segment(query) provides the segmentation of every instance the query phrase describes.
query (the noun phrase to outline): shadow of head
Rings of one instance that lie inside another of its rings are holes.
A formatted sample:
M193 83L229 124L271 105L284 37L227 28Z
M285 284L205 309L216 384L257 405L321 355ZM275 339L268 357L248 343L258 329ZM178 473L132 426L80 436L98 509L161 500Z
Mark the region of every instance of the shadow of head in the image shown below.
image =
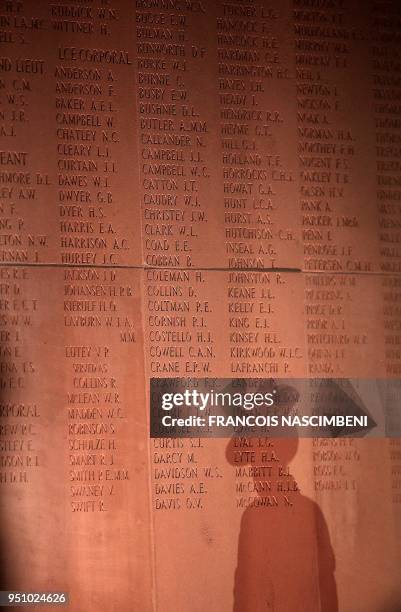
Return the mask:
M285 466L289 464L296 455L298 447L298 437L295 429L291 430L292 437L284 437L284 432L280 427L274 429L275 435L271 437L255 438L247 438L248 442L243 438L232 437L229 441L226 448L226 458L228 463L233 466L244 465L252 465L259 466L266 462L266 457L270 456L266 451L269 449L274 452L281 465ZM260 383L253 392L262 393L275 392L274 413L279 415L290 413L299 399L299 395L298 391L289 385L284 384L280 384L275 380L269 379ZM246 448L251 448L252 452L247 453L241 452Z

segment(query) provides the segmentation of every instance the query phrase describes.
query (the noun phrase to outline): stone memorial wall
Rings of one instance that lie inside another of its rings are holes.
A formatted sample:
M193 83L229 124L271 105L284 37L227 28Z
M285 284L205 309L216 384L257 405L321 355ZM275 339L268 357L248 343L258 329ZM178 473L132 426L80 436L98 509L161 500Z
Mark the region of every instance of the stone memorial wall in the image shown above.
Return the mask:
M395 396L401 372L401 5L393 0L0 0L0 551L3 591L69 591L72 612L340 612L396 612L401 610L401 438L225 439L151 439L149 435L149 378L275 378L284 386L289 377L314 379L391 379ZM378 385L361 399L368 408L375 399L384 405L392 399Z

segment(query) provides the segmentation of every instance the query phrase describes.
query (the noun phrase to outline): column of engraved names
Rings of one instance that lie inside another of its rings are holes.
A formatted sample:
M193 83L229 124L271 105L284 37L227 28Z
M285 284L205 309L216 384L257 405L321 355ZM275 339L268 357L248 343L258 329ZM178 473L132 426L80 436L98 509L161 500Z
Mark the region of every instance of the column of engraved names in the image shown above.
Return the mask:
M186 268L199 265L204 254L200 235L209 229L206 210L210 173L207 159L210 125L203 108L204 101L198 94L201 76L199 67L207 50L197 45L197 29L205 24L206 10L201 2L181 3L168 9L161 2L151 12L146 1L138 0L136 4L135 19L136 53L136 81L135 86L137 102L140 176L140 194L142 211L143 251L143 260L146 265L169 268Z
M209 187L209 170L205 160L208 147L209 122L202 114L202 101L195 93L191 73L197 70L200 60L198 55L206 53L196 45L196 30L205 18L205 9L200 2L170 10L146 11L147 3L138 1L136 5L135 21L137 52L136 82L138 118L143 247L143 261L146 266L166 269L145 271L144 289L148 328L149 366L151 375L191 376L210 371L210 360L214 358L211 333L206 327L213 307L205 294L205 272L187 269L193 266L202 266L210 253L201 246L199 232L208 227L207 202L206 192Z
M134 211L130 212L127 194L127 180L120 181L126 170L124 158L130 151L128 138L130 123L125 104L120 101L123 88L129 77L132 60L121 26L128 15L127 7L95 6L79 7L71 5L49 6L53 27L58 33L59 43L54 74L57 148L57 179L60 226L60 262L72 266L63 270L62 284L64 323L67 337L64 349L67 368L66 403L68 438L68 479L71 511L81 513L103 512L116 507L116 500L123 490L122 483L130 479L129 461L124 451L124 432L130 428L130 410L125 393L124 369L120 361L128 350L136 351L139 295L135 277L128 279L126 272L108 267L114 264L136 263L134 239L137 230Z
M401 27L401 8L394 2L374 2L372 8L371 23L372 33L371 52L373 75L374 120L376 152L376 193L379 233L380 257L380 271L397 274L401 273L401 181L400 177L401 167L401 55L400 51Z
M215 197L211 187L210 159L215 156L211 146L213 123L209 97L202 90L210 85L209 69L203 70L210 52L204 43L211 4L202 2L177 3L175 7L138 0L136 4L135 20L137 51L137 98L143 245L143 259L145 266L155 268L144 272L144 296L147 336L147 364L149 376L157 377L194 378L207 376L214 372L218 364L215 346L215 334L218 330L218 322L213 312L219 293L219 274L189 268L218 267L222 263L218 256L220 244L213 242L213 227L210 223L210 214L214 214ZM160 511L193 511L205 508L208 487L204 480L212 476L207 451L201 440L154 439L151 446L153 509ZM162 522L156 522L156 528L168 529L164 521L169 519L169 512L163 512ZM172 381L173 388L179 391L181 387Z
M363 79L358 83L358 91L349 79L350 74L363 68L363 49L359 40L362 36L344 2L340 0L331 4L328 10L322 11L315 9L308 0L295 0L293 13L297 95L299 170L304 266L307 271L326 271L368 272L372 270L372 256L367 247L369 243L369 222L373 217L373 210L367 189L366 170L366 142L363 138L366 133L366 111L355 114L354 107L362 91L370 94Z
M121 30L122 23L130 14L127 8L58 6L51 5L49 9L53 26L58 34L58 46L54 72L58 202L59 206L60 262L71 265L107 265L127 263L135 259L135 247L136 214L129 210L127 179L121 180L128 169L127 153L131 150L129 137L132 126L125 105L121 100L133 61Z
M321 11L311 6L307 0L295 0L293 14L294 24L297 98L299 170L304 269L315 272L369 272L373 270L372 252L367 247L371 233L370 220L373 212L370 207L369 193L365 193L366 181L358 181L362 166L360 159L364 153L361 147L367 145L362 138L364 125L353 110L350 100L354 101L355 93L348 79L348 74L359 67L360 33L341 0L332 4L329 10ZM366 330L355 330L355 323L350 318L362 287L358 275L338 276L325 274L305 276L305 297L306 333L309 374L314 375L346 374L346 361L360 346L367 347L369 340ZM363 92L364 84L363 80L359 87Z
M237 3L219 3L217 20L218 96L220 119L221 160L222 170L221 185L224 214L226 265L231 268L266 268L295 265L297 260L296 229L293 225L294 211L296 158L291 148L283 145L293 134L292 82L293 65L288 63L288 41L285 35L285 21L288 17L288 10L284 3L282 9L267 7L259 2Z
M313 414L336 414L364 412L364 403L354 403L352 381L345 389L334 381L323 383L321 378L358 379L381 377L381 362L378 351L382 345L382 330L377 324L380 297L378 293L379 279L374 275L305 274L304 278L307 358L307 368L310 379L308 392ZM313 439L312 453L314 486L317 493L343 493L347 490L352 497L363 481L361 475L368 456L364 442L355 438L333 440L324 438ZM371 398L365 398L368 413L377 400L373 394Z
M1 209L0 262L7 263L40 262L46 259L53 227L49 218L43 218L38 212L39 205L44 210L51 180L42 155L37 153L37 140L41 132L42 119L40 113L41 82L48 70L47 58L41 51L37 44L42 40L46 24L40 10L26 2L14 1L1 1L0 6L0 39L3 46L0 61L0 134L2 142L0 154L0 205Z
M371 17L372 36L371 51L373 70L373 89L376 150L376 194L380 247L380 267L382 272L395 274L381 277L382 313L384 338L385 375L389 378L398 378L401 371L401 276L394 276L401 272L401 183L400 179L401 163L401 54L399 50L401 39L401 16L400 7L394 2L373 2ZM401 512L401 443L399 438L392 438L388 440L391 475L392 499L398 523ZM398 408L400 388L398 380L389 381L385 394L387 426L388 435L395 436L401 431L401 421Z
M278 313L286 292L283 288L287 281L280 274L268 273L262 270L281 266L296 267L299 263L297 228L293 225L296 190L295 172L297 159L292 149L282 144L292 137L295 127L292 105L292 82L293 66L288 63L288 42L285 32L285 21L289 16L288 6L271 8L257 2L240 3L220 3L216 24L217 29L218 85L220 121L222 188L226 261L226 267L244 269L229 273L226 277L230 359L230 373L239 376L246 375L255 376L284 375L292 370L289 363L302 357L302 348L288 345L277 326L274 313Z
M49 506L46 494L52 453L52 437L48 436L47 425L55 418L47 400L48 383L52 376L52 366L46 364L44 349L48 340L48 303L43 298L42 275L32 268L1 269L1 388L2 398L0 424L2 505L1 510L4 529L2 534L3 588L24 584L19 568L31 565L32 535L41 531L41 516L47 513ZM49 70L48 56L42 45L47 25L43 12L44 7L27 2L9 1L0 3L0 33L1 49L0 70L0 130L1 138L0 169L1 261L7 264L48 261L50 238L55 229L54 221L49 214L51 179L47 162L47 143L41 142L44 126L42 113L43 101L43 82ZM37 508L39 518L34 525L28 519L26 508ZM31 585L39 584L33 567L30 575ZM47 534L42 534L42 550L47 548ZM21 528L25 532L24 542L29 542L27 547L20 541ZM42 563L42 551L36 550L38 565Z
M65 349L67 381L65 398L68 436L68 478L72 512L89 512L106 511L113 507L113 497L123 493L122 487L131 477L128 458L125 452L124 433L129 425L130 413L133 408L129 403L124 376L131 376L129 358L137 350L139 324L138 309L140 302L138 277L121 270L87 268L83 269L65 269L63 288L65 298L63 304L68 304L70 294L90 296L96 315L72 313L65 307L64 324L69 337Z
M373 67L373 83L374 117L376 148L376 193L380 250L380 268L382 272L397 274L401 273L401 182L400 178L401 164L401 54L399 50L401 14L399 7L393 2L374 2L372 9L372 38L371 51ZM386 374L391 377L401 374L401 309L399 305L401 282L399 276L382 277L383 314Z
M171 385L165 391L180 393L186 387L185 380L219 375L222 349L218 341L221 324L218 317L213 315L213 308L221 295L221 272L185 270L152 269L144 271L144 298L147 372L149 378L171 377ZM206 507L206 497L209 492L208 481L216 483L220 475L208 455L208 444L199 439L152 439L151 445L153 509L163 511L179 510L184 511L199 510Z
M36 352L29 349L29 342L37 331L39 313L41 306L33 288L35 272L25 268L2 268L0 270L0 386L1 393L0 414L0 483L4 485L26 483L31 481L32 470L40 466L39 456L43 441L41 437L41 404L38 394L38 364L34 356ZM43 372L39 366L39 371Z
M47 69L46 59L36 45L41 40L45 25L39 10L25 2L0 2L0 36L1 46L0 71L0 135L1 139L0 164L0 261L5 264L39 262L45 260L51 231L49 220L38 213L45 205L50 181L41 156L37 154L37 141L41 131L40 115L37 111L40 98L40 82ZM50 445L44 436L44 419L48 411L43 394L46 388L46 370L36 338L40 332L44 339L43 320L46 311L39 286L39 278L33 269L21 267L2 267L0 271L0 385L1 392L0 425L0 481L2 488L2 513L4 524L8 524L7 535L3 534L2 551L15 547L15 536L21 525L11 519L24 507L27 499L38 494L38 488L45 477L46 455Z

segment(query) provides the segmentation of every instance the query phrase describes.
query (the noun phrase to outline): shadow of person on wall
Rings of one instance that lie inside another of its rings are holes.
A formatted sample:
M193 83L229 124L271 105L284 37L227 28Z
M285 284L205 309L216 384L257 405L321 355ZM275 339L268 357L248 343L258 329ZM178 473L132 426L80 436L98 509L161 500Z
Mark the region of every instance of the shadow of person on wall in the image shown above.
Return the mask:
M234 612L339 612L335 576L335 559L327 526L322 512L316 503L302 494L288 467L298 449L298 438L287 438L231 438L226 449L227 461L236 468L237 486L240 497L238 501L246 508L241 521L234 589Z

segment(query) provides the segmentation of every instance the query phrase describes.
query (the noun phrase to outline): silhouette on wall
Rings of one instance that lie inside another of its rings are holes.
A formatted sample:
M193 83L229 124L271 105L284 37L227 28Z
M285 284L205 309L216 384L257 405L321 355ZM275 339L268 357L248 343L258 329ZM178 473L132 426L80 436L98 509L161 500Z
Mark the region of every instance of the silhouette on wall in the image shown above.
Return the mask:
M327 526L322 511L316 503L302 494L288 467L297 452L298 438L232 438L228 443L226 454L228 462L236 468L236 474L245 485L247 506L242 517L239 536L237 564L234 585L234 612L339 612L335 576L335 559ZM280 395L291 396L287 389L280 388Z

